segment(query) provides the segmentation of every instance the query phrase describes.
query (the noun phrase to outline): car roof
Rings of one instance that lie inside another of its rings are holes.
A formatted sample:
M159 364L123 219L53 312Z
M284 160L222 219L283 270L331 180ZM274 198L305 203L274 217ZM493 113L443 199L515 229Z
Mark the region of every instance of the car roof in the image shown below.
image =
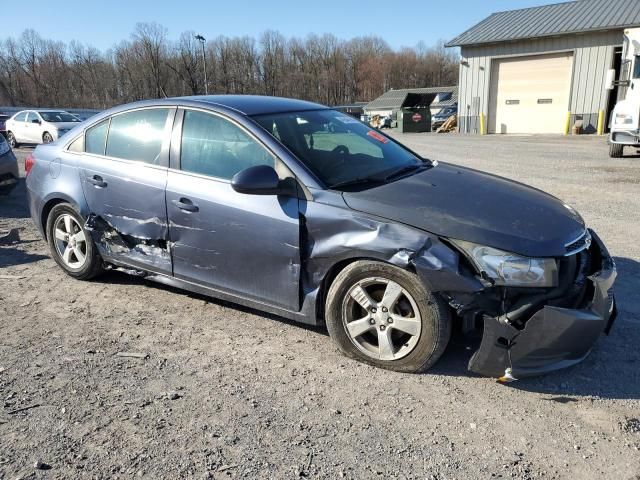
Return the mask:
M204 96L198 96L178 97L178 100L187 100L194 101L199 103L226 107L248 116L310 110L328 109L329 107L315 103L301 100L279 97L251 95L208 95Z

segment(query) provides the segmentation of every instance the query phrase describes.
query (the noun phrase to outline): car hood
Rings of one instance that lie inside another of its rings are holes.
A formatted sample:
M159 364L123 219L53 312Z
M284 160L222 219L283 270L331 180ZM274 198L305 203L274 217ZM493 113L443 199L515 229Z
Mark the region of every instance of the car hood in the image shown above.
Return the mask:
M443 237L469 241L531 257L561 256L565 254L565 245L577 239L585 230L584 221L576 211L556 198L539 190L504 178L462 167L440 163L436 167L394 182L360 192L343 192L345 203L352 209L413 226Z

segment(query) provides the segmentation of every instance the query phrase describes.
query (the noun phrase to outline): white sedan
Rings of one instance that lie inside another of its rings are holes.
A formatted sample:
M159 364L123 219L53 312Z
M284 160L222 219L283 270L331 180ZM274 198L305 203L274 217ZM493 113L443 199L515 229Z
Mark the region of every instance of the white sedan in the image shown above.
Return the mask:
M50 143L56 140L82 121L79 118L65 111L57 110L25 110L17 113L6 122L7 140L13 149L23 143L32 144Z

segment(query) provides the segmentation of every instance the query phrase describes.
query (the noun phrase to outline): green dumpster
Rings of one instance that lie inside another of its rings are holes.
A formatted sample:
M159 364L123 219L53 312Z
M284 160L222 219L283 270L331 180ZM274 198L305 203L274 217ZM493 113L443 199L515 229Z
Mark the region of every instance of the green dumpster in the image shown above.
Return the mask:
M425 94L409 93L405 99L397 115L397 120L398 130L403 133L422 133L431 131L431 117L430 106L437 94Z

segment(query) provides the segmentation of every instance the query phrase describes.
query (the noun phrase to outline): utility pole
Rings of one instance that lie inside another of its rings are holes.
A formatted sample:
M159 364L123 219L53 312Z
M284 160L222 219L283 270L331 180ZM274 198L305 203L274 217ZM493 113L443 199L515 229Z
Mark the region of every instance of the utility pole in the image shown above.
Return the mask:
M208 91L207 70L206 61L205 46L206 40L202 35L198 34L199 35L195 35L195 39L199 41L201 44L202 50L202 54L204 73L204 77L205 95L208 95Z

